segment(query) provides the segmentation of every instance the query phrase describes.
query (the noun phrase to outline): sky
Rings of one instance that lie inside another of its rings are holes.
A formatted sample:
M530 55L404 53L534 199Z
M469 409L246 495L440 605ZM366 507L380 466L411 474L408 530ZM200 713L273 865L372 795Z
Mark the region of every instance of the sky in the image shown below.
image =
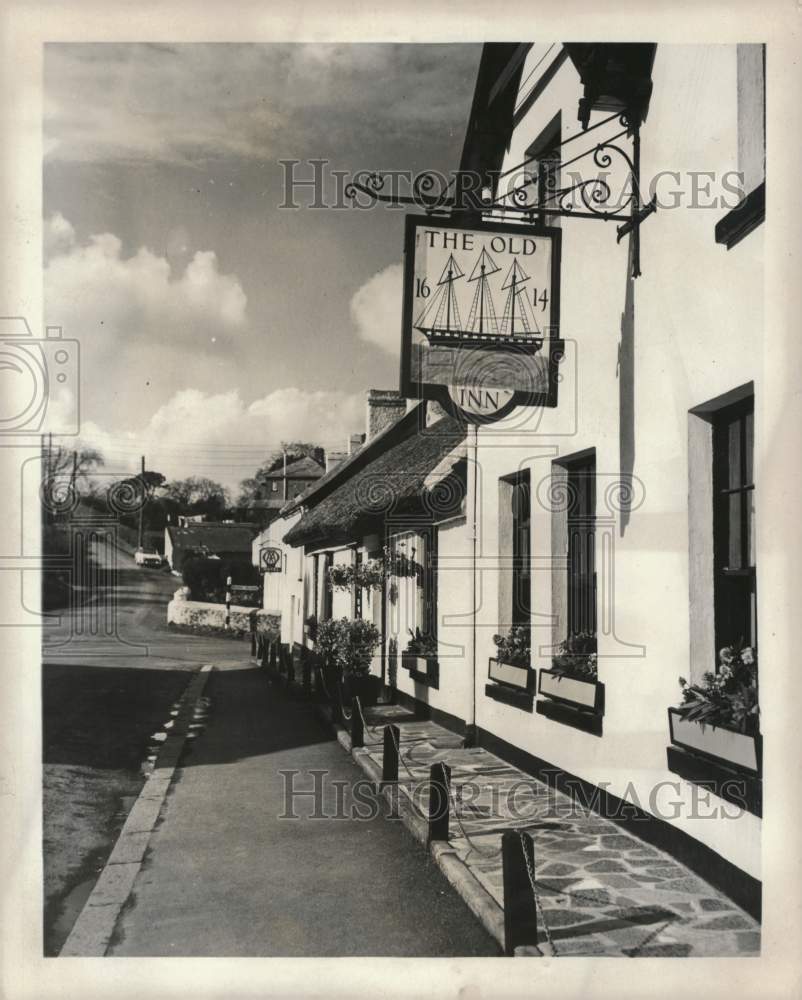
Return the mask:
M133 469L144 452L148 466L172 478L207 475L234 489L281 440L309 440L340 449L350 433L364 430L367 389L398 386L403 212L395 209L282 209L284 160L299 160L298 175L310 176L309 158L327 159L332 170L435 169L446 173L458 166L481 50L479 45L307 44L52 44L45 47L44 282L46 321L80 341L82 440L104 452L108 471Z

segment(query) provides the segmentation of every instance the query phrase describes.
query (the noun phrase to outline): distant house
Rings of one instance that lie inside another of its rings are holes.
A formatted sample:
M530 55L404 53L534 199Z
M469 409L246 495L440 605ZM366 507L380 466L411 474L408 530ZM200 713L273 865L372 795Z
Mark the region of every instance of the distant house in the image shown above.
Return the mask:
M301 495L325 474L324 466L313 458L306 456L287 463L286 468L282 465L263 477L260 487L255 496L247 505L248 516L261 525L266 525L275 518L282 507L289 501Z
M251 542L258 529L256 525L249 523L194 522L183 524L179 526L169 525L165 528L165 557L171 569L176 572L180 572L187 553L200 551L208 556L249 563L251 558Z

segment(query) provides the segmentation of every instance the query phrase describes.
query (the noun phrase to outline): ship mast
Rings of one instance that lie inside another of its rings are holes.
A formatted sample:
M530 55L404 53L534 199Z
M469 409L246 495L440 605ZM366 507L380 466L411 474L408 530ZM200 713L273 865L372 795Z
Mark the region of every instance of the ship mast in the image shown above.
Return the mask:
M415 328L424 333L435 332L448 335L458 336L461 331L461 321L453 282L465 276L451 253L437 284L439 288L431 301L423 310L415 324Z
M467 326L468 331L482 335L489 333L498 335L498 324L490 288L488 284L489 276L501 270L483 246L481 254L468 280L470 282L477 282L477 287L473 299Z
M509 270L502 286L502 290L508 290L501 326L503 336L515 337L516 309L516 301L518 305L518 321L521 328L520 333L527 334L541 333L540 329L526 297L526 293L523 285L531 279L523 270L515 259Z

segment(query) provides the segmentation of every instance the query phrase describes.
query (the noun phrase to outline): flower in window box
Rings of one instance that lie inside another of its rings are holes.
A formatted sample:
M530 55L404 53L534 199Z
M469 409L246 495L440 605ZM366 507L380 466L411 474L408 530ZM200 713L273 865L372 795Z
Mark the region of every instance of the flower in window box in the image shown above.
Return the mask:
M497 634L493 636L493 641L497 648L497 658L499 662L521 667L529 667L531 662L530 636L529 629L523 626L513 626L506 635Z

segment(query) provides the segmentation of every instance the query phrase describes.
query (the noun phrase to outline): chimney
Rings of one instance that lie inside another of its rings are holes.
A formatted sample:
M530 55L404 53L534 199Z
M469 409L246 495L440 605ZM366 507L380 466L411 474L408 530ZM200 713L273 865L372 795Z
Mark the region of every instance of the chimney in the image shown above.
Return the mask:
M354 454L359 451L365 441L365 434L351 434L349 438L348 447L348 452L349 456Z
M372 389L368 391L367 404L367 428L366 439L370 441L391 424L404 415L406 411L406 401L397 390L387 389Z
M327 450L326 455L326 460L325 469L327 473L339 465L348 457L348 453L345 451L337 451Z

